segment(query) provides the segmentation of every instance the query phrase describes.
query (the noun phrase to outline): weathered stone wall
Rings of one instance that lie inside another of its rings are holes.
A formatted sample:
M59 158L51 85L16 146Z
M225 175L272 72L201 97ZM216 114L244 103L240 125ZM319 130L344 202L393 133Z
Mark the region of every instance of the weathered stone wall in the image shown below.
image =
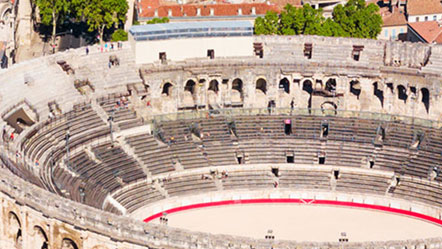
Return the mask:
M170 248L224 248L228 249L251 248L262 249L267 248L297 248L302 249L325 248L340 248L339 243L300 243L285 241L277 241L271 242L264 240L256 240L231 236L213 235L176 229L144 223L125 217L113 215L63 198L36 187L13 175L4 169L0 169L0 200L1 204L0 221L0 248L13 248L28 249L43 248L45 242L52 249L105 249ZM442 238L411 241L392 241L380 243L348 243L345 247L351 249L389 248L399 249L405 248L442 248Z

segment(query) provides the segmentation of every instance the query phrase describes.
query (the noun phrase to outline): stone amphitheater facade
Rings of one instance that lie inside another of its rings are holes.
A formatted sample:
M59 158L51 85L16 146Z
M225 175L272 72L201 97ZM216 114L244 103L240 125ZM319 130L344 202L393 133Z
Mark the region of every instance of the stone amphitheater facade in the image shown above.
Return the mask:
M139 208L165 202L179 207L179 198L191 193L209 196L229 186L231 194L246 191L250 186L230 187L232 183L215 180L207 186L195 179L212 171L228 169L231 175L244 175L264 187L250 190L256 197L269 198L275 190L271 186L274 177L265 174L275 165L281 172L281 196L288 198L292 179L286 176L317 172L312 176L325 181L322 198L355 201L352 191L380 206L391 206L393 200L403 210L416 211L440 222L442 213L439 197L442 192L438 172L441 161L442 135L440 86L442 63L442 46L356 39L301 36L291 37L254 37L254 43L262 47L263 56L168 61L136 66L131 49L127 44L120 50L101 52L94 46L88 56L82 48L24 62L0 72L0 112L5 133L17 132L13 140L2 137L0 198L1 202L0 248L74 248L78 249L161 248L341 248L339 243L300 243L288 241L272 241L192 232L136 221L129 216ZM442 248L442 237L427 240L350 243L345 248ZM368 184L347 185L332 181L331 172L338 170L349 179L360 177ZM263 149L249 145L264 139L272 141L272 156L259 158ZM164 177L174 182L186 179L201 188L174 187L163 182ZM292 137L287 138L281 126L284 119L293 119ZM150 197L133 203L126 201L140 189ZM128 106L115 111L111 109L122 95L128 99ZM287 167L285 157L292 152L297 168ZM108 68L109 55L117 56L121 65ZM325 122L330 125L330 134L326 137L321 136L321 126ZM304 151L289 149L308 142L313 149ZM317 191L304 188L309 199L318 199ZM331 157L333 150L349 157L347 161ZM328 161L319 168L317 159L327 153ZM242 157L248 169L238 168L236 157ZM109 133L108 120L111 115L114 119L113 133ZM69 132L70 149L66 150L65 135ZM363 188L381 181L374 191ZM229 158L218 155L215 151L224 149ZM83 164L93 169L99 164L102 170L88 171ZM149 153L156 153L157 162L152 160ZM406 159L396 164L397 159L405 155ZM142 137L146 144L138 142L137 137ZM121 163L117 166L110 164L113 160ZM205 144L205 151L201 152L200 144Z

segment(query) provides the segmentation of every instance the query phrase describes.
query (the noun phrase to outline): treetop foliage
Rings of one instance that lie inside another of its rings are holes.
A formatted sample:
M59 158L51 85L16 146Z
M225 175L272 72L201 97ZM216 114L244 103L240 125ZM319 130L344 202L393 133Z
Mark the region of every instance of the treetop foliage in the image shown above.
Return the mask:
M372 3L367 5L364 0L350 0L344 5L339 4L335 7L332 14L332 18L324 18L322 9L315 9L307 3L301 8L297 8L289 4L287 4L282 12L278 15L276 12L268 11L265 16L256 18L255 23L255 34L260 35L301 35L299 34L341 37L346 37L369 38L376 39L377 35L381 32L382 24L382 18L378 13L379 7Z
M146 22L146 24L150 24L163 23L169 23L169 21L170 21L168 17L165 17L161 18L154 18Z

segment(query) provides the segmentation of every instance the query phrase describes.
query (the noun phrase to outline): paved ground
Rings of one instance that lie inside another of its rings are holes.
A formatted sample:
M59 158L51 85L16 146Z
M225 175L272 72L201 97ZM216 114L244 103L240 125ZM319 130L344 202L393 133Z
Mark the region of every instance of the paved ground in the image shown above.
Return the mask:
M290 204L249 204L229 206L210 207L179 212L167 216L169 226L183 228L196 231L204 231L219 234L225 234L246 236L258 238L264 238L270 228L276 239L303 241L337 241L343 231L349 240L354 242L369 241L400 240L437 237L442 236L442 227L428 222L404 216L378 211L374 211L355 208ZM151 222L158 223L158 219Z

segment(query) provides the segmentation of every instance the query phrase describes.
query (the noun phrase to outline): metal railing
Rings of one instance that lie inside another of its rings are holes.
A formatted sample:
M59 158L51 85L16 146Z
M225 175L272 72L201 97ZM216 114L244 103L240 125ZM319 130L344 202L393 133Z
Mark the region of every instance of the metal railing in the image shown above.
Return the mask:
M384 122L394 122L403 124L420 126L430 128L435 128L437 129L442 127L442 121L432 120L408 116L372 112L341 110L315 109L302 109L280 108L231 108L227 109L207 110L199 110L183 111L175 113L163 114L152 116L152 124L170 121L183 120L202 119L212 117L229 117L233 118L236 116L255 116L259 115L276 116L315 116L328 117L351 118L370 120L374 120Z

